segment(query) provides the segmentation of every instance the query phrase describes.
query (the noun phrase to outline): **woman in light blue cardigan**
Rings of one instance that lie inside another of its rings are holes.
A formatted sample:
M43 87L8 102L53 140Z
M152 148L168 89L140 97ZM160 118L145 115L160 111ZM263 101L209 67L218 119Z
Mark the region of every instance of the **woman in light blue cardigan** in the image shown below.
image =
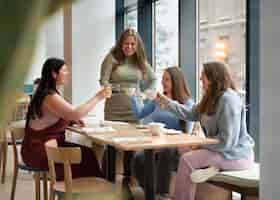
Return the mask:
M147 116L151 121L164 123L166 128L180 130L185 133L191 133L193 126L193 122L187 122L176 117L173 113L159 107L155 100L148 100L143 104L139 102L139 97L131 96L132 108L134 112L137 119L141 119ZM187 83L185 79L182 71L177 67L170 67L165 70L162 79L162 85L164 94L186 108L191 109L194 103L189 89ZM169 192L169 188L170 182L171 171L176 170L178 163L179 159L179 155L176 148L169 148L163 149L157 153L157 193L163 195ZM136 153L134 160L132 169L137 179L141 186L144 186L144 161L145 159L143 151L141 151Z
M189 109L173 101L162 95L158 95L158 101L169 111L173 112L179 119L199 121L207 138L208 137L219 139L219 144L203 146L199 149L184 153L180 159L179 165L176 178L175 195L175 200L194 200L196 184L192 180L190 176L194 170L211 166L225 170L239 170L246 169L252 166L254 161L254 150L253 152L254 142L247 132L244 107L240 97L237 92L236 88L229 71L225 64L218 62L211 62L204 64L201 79L204 90L204 94L199 104L193 107L193 109Z

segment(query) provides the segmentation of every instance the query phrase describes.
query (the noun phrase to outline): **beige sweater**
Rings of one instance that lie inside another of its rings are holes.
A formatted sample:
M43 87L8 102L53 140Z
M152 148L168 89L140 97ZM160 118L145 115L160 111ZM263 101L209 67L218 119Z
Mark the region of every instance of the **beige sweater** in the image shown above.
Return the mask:
M141 70L132 62L127 59L124 63L118 65L118 61L113 57L110 52L105 58L103 62L101 67L100 84L103 85L107 83L114 85L119 85L121 90L120 93L113 93L112 97L106 100L105 107L105 120L125 121L132 122L136 122L137 120L133 112L131 102L129 97L123 92L126 88L133 87L138 90L143 91L146 89L151 88L155 86L156 79L153 71L150 65L147 62L147 78L143 81L143 74ZM118 66L113 72L113 66Z

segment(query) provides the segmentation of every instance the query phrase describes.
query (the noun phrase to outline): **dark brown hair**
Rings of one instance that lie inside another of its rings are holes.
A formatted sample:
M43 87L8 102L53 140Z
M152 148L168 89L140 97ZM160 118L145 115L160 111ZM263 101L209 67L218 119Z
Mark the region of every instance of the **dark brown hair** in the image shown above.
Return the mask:
M27 120L32 119L40 118L43 116L42 109L43 100L47 95L57 93L59 94L56 87L56 81L53 77L52 73L54 72L58 75L59 71L65 63L64 60L57 58L48 58L43 65L41 76L41 78L37 89L30 103L30 104L27 115Z
M204 90L204 94L199 104L198 103L198 107L197 111L200 113L204 114L208 114L215 113L218 105L219 99L228 88L230 88L236 91L237 89L235 84L232 78L229 68L225 63L219 62L213 61L215 62L210 62L203 64L203 71L205 75L209 81L209 86L205 92Z
M186 104L185 103L187 100L192 98L192 95L188 85L185 77L183 73L179 67L173 66L175 67L170 67L165 69L166 72L170 74L172 87L171 89L172 99L177 101L182 104ZM186 126L186 121L182 120L180 120L181 131L185 132L187 131Z
M132 36L136 39L136 51L134 55L132 57L133 62L139 67L143 74L143 78L146 79L146 78L148 63L146 56L144 45L142 40L140 36L134 29L130 28L128 28L121 34L120 38L117 42L116 45L112 48L111 52L113 56L118 62L118 64L114 66L113 67L113 71L121 64L124 62L126 57L123 52L122 48L123 42L127 37Z

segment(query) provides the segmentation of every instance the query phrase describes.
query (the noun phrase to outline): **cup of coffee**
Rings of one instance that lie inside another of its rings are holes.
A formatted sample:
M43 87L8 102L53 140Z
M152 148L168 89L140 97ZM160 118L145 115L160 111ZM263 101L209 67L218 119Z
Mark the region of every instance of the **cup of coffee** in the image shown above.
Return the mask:
M150 131L153 136L157 136L161 135L164 131L164 128L165 124L161 123L151 122L153 123L149 123L148 126Z

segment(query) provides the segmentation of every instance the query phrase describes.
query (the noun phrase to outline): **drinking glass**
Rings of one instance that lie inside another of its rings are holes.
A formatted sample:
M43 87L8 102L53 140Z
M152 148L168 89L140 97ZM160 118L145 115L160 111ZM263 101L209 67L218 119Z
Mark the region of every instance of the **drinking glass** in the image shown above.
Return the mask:
M112 92L113 94L117 94L120 93L121 89L120 84L114 84L110 85L112 86Z
M112 85L110 84L106 84L105 86L104 84L105 92L105 96L106 98L110 98L112 94Z

